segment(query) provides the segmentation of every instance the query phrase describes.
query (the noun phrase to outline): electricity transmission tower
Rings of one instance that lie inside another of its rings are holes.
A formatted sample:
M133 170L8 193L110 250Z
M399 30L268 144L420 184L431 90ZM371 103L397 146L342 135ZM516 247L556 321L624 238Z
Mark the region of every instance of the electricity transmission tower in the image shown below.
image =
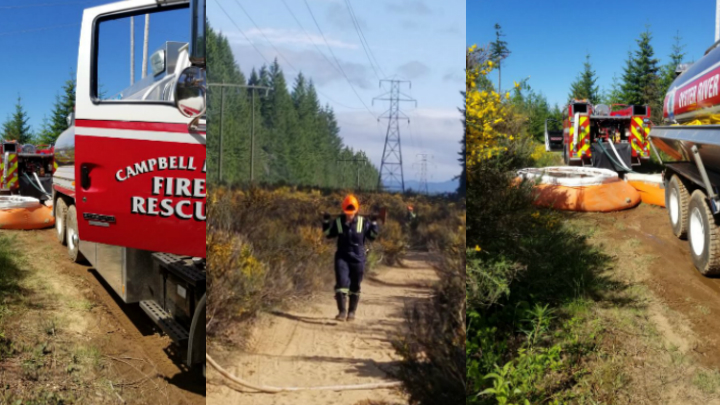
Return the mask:
M417 108L417 101L400 92L400 85L407 82L411 89L411 81L389 80L380 80L381 89L384 81L390 83L390 90L386 93L373 99L373 106L375 100L390 101L390 108L382 114L378 119L382 118L388 120L388 125L378 181L378 190L383 186L388 189L398 189L403 192L405 191L404 182L403 167L399 126L398 121L401 116L410 122L409 117L400 111L399 106L400 102L414 102Z
M360 183L360 171L362 167L366 165L367 161L365 158L355 158L353 159L337 159L336 162L354 162L356 165L356 167L357 190L361 190Z
M427 174L428 156L431 160L433 157L425 153L421 154L417 154L417 159L420 161L414 165L419 165L420 169L420 185L418 191L422 193L424 189L425 195L429 194L427 180Z

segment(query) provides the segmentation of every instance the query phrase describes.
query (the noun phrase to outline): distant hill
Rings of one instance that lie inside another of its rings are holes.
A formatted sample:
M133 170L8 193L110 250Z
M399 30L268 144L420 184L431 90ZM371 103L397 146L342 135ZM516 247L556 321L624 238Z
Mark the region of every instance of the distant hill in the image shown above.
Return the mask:
M428 182L428 191L430 194L451 193L456 192L459 185L458 180L450 180L442 182ZM418 192L424 192L424 190L420 190L420 182L415 180L405 180L405 190L411 189Z

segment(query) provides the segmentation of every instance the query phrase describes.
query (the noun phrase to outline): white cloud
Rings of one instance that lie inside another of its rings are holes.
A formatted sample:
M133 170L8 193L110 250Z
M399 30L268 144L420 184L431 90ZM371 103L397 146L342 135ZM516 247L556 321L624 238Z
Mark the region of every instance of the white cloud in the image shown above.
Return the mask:
M386 5L386 8L391 11L401 13L408 13L422 15L427 15L432 14L432 12L423 0L402 0L398 1L391 2Z
M286 59L296 69L302 72L307 77L311 78L317 86L324 86L338 81L343 82L346 80L338 68L334 67L335 61L327 52L325 58L315 50L296 50L275 46L280 51L280 55L270 46L256 46L262 54L262 56L250 45L246 44L235 44L232 48L236 61L244 73L248 74L254 66L257 71L266 61L271 62L277 57L280 65L288 82L292 84L291 78L296 76L296 72L287 64ZM351 83L355 86L362 89L376 89L375 83L371 81L370 66L339 59L340 65Z
M345 31L353 30L355 29L354 24L349 11L346 5L337 3L331 3L328 7L326 17L332 26L338 29ZM363 9L361 8L362 3L356 1L353 8L355 12L355 17L362 31L367 32L369 28L364 20L358 15L358 11Z
M398 68L398 72L402 75L412 80L426 75L430 72L430 68L425 64L421 62L417 61L412 61L402 65Z
M460 173L460 167L458 161L463 128L460 114L457 110L441 109L416 109L405 113L411 117L410 125L405 121L400 121L400 129L404 171L406 179L417 179L418 166L412 166L417 160L417 154L424 153L434 156L428 167L429 181L446 181ZM340 133L346 145L364 151L375 165L379 168L381 161L387 127L387 121L383 120L379 123L373 121L365 112L336 112L337 119L341 129Z
M253 44L266 46L269 40L275 46L291 45L313 47L314 49L314 44L324 50L328 49L322 36L308 32L307 34L301 30L268 28L250 28L244 32ZM358 45L331 38L326 37L327 45L334 48L357 49ZM230 42L234 44L247 44L248 40L239 32L229 32L225 34Z

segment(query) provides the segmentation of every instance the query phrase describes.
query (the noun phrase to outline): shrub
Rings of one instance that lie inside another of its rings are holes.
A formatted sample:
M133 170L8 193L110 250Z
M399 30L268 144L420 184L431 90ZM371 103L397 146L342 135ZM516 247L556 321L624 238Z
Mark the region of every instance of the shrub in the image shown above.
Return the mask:
M404 387L410 397L410 404L416 405L445 404L458 404L462 402L466 393L465 347L466 333L466 304L463 288L465 281L465 258L459 253L465 249L465 232L459 232L455 245L445 250L442 260L436 267L441 277L431 300L421 301L406 311L408 331L405 337L394 342L394 347L403 359L395 376L404 382Z
M259 310L280 308L288 302L308 297L319 291L331 291L334 282L333 261L335 242L326 240L322 232L322 212L340 215L339 205L348 191L326 190L285 186L232 188L211 186L208 195L208 226L207 230L209 301L209 319L214 319L208 327L208 337L220 336L229 325L251 319ZM455 224L458 220L444 217L457 214L445 207L448 201L437 197L429 197L368 192L357 194L361 204L361 215L369 216L384 206L388 211L387 223L380 226L380 237L370 247L366 270L371 271L378 266L381 259L386 264L395 265L400 263L405 255L409 238L402 226L407 205L412 204L433 220Z
M378 240L384 255L383 263L387 265L400 265L406 253L406 240L402 232L401 227L396 221L390 220L383 226L382 235Z

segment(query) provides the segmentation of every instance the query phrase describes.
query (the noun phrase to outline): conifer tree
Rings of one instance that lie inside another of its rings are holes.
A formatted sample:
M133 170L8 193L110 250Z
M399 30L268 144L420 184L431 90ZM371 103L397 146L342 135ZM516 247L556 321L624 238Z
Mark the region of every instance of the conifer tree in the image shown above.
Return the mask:
M586 59L583 66L583 70L571 85L569 96L569 100L575 99L586 100L593 104L597 104L600 100L598 86L596 85L597 79L595 71L592 68L590 61L590 55L586 54Z
M28 125L29 117L22 105L22 101L19 95L15 107L15 112L3 123L2 134L2 138L6 140L14 140L21 144L30 143L33 139L33 135L30 126Z
M658 102L661 106L664 102L664 97L670 86L675 79L677 66L682 63L686 53L684 52L685 45L681 44L682 39L678 31L674 38L675 42L673 43L671 53L669 56L669 62L661 68L659 81Z
M502 33L501 25L495 23L496 36L496 40L490 43L489 51L490 55L490 60L494 62L497 66L498 74L498 83L497 92L501 94L502 93L501 86L501 70L504 59L508 57L511 52L506 44L508 43L500 38L506 35Z
M623 78L623 82L621 87L624 104L635 105L650 105L656 107L659 90L658 84L659 78L658 74L659 72L658 61L654 56L654 51L650 42L652 38L650 31L646 29L637 41L638 48L634 53L630 53L624 69ZM652 109L657 112L655 108Z
M208 67L208 82L272 87L266 97L265 91L255 89L255 139L253 169L255 181L265 183L283 183L341 188L354 188L357 183L357 166L337 163L337 159L367 159L365 153L344 146L333 110L329 105L321 105L312 80L303 74L287 79L276 59L270 66L252 67L247 81L234 58L227 39L208 27L207 39ZM212 181L217 181L220 152L220 123L222 114L222 154L223 182L232 184L249 181L250 176L250 138L252 133L253 89L226 89L224 103L220 87L211 86L208 95L208 178ZM361 187L370 189L376 186L378 171L371 163L360 168ZM292 83L292 88L288 89L288 82Z

